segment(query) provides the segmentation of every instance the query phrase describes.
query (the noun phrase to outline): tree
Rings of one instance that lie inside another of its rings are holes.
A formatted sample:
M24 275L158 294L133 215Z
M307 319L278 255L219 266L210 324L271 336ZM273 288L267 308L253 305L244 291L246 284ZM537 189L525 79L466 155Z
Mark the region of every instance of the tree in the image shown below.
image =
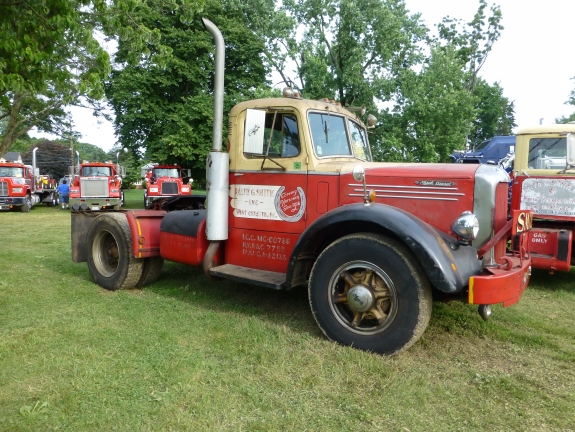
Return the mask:
M478 75L486 60L493 46L498 39L504 27L501 25L502 15L500 7L495 5L490 6L490 16L486 15L487 4L485 0L479 0L479 7L472 21L466 24L462 20L445 17L438 26L439 39L434 42L443 42L455 48L457 56L465 66L468 72L466 83L468 89L473 92L478 79Z
M149 47L153 46L156 57L160 59L169 54L169 48L162 45L158 40L159 33L152 24L148 27L141 22L139 13L147 8L145 0L15 0L0 2L0 118L8 119L7 126L2 132L0 153L7 151L15 140L35 126L41 131L62 134L65 129L66 105L83 103L100 110L99 101L104 94L103 82L110 71L109 55L99 44L95 34L121 37L128 52L127 61L136 62L144 55L149 55ZM164 8L168 13L178 10L181 17L189 17L202 7L203 1L198 0L155 0L156 6Z
M568 116L562 116L561 118L557 118L555 121L559 124L563 124L575 121L575 111L574 113ZM572 90L567 101L566 102L567 105L575 106L575 90ZM571 79L575 80L575 76Z
M105 8L104 0L72 0L68 1L46 0L0 2L0 102L2 109L2 117L8 119L0 147L0 153L7 151L15 140L35 126L42 131L58 133L60 123L65 117L64 106L76 102L80 96L98 100L103 94L102 80L109 72L109 57L93 37L94 25L84 8L89 6L97 12Z
M476 117L472 124L469 140L473 146L496 135L511 135L513 128L517 126L515 122L514 111L514 102L503 96L503 90L497 82L490 86L484 79L479 79L474 89Z
M44 139L36 143L34 147L29 149L27 153L22 157L23 163L31 165L33 160L33 152L34 148L37 148L36 155L36 167L39 168L40 174L51 174L55 179L59 179L68 173L68 167L71 165L72 159L70 148L65 146L60 143Z
M431 50L431 55L424 63L419 74L411 69L405 69L400 76L401 84L393 110L382 110L381 128L376 129L372 147L375 158L379 160L426 162L447 162L451 153L460 143L464 142L470 121L474 118L473 97L465 88L465 80L466 74L462 67L461 61L452 47L435 46Z
M282 44L285 48L283 56L292 60L296 66L296 76L291 79L289 71L284 70L285 61L276 62L276 67L286 83L293 83L306 97L314 99L325 97L338 99L344 106L365 105L374 110L376 101L389 101L400 83L396 79L398 72L419 62L418 42L424 37L426 30L419 22L419 15L409 16L403 0L287 0L282 3L286 11L294 17L298 25Z
M126 57L129 53L129 48L120 36L116 62L123 67L113 71L106 86L106 93L116 115L115 126L116 132L123 147L154 162L175 163L194 170L193 177L205 176L205 157L211 147L212 140L213 96L213 41L211 36L203 27L199 19L187 21L178 13L168 13L150 0L141 16L142 22L149 26L155 25L160 33L161 43L170 48L172 54L163 58L162 63L156 62L153 57L143 57L138 64L127 64ZM204 15L214 22L223 33L226 45L225 110L229 109L238 102L252 97L266 82L266 72L261 54L265 47L263 39L249 28L249 11L256 15L250 8L250 3L222 2L214 0L205 5ZM155 46L149 46L150 54L155 54Z

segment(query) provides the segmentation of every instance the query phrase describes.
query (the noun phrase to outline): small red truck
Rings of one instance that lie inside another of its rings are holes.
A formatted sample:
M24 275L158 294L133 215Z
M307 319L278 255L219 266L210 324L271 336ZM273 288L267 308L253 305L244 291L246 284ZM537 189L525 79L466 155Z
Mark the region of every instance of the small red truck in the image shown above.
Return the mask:
M21 159L10 161L0 157L0 210L11 210L20 209L20 211L25 213L30 211L33 206L39 203L44 203L50 206L56 205L57 201L56 181L48 175L40 175L36 165L36 155L37 147L33 151L33 166L23 164Z
M223 38L214 24L204 19L204 24L216 41L216 66L213 147L207 159L207 209L168 212L136 210L98 213L72 212L72 260L86 263L94 282L109 290L146 286L159 278L164 259L193 266L202 266L207 278L232 280L278 290L306 287L313 315L325 336L341 344L389 355L408 348L422 335L430 319L434 294L479 306L479 314L487 320L492 304L512 305L520 299L529 281L531 260L522 242L531 220L529 211L518 211L508 220L508 174L498 166L454 164L373 163L365 125L350 111L330 101L305 100L288 88L283 97L248 101L236 105L228 115L228 152L222 151L223 97ZM507 251L506 242L513 235L516 251Z
M516 152L507 163L512 165L512 190L511 209L522 210L530 210L534 212L533 228L528 234L528 248L532 257L533 268L547 269L552 273L556 271L568 271L575 263L572 252L573 248L575 224L575 123L536 126L519 130L516 137Z
M199 209L204 207L205 196L197 195L192 195L192 191L191 180L189 170L186 178L190 179L187 184L182 174L181 166L173 165L150 164L152 165L143 172L146 182L146 190L144 194L144 208L150 210L168 210Z
M119 210L123 203L122 179L125 175L125 167L111 162L92 162L84 161L79 167L70 186L70 195L69 204L72 209L83 210L98 211L104 209L112 209Z

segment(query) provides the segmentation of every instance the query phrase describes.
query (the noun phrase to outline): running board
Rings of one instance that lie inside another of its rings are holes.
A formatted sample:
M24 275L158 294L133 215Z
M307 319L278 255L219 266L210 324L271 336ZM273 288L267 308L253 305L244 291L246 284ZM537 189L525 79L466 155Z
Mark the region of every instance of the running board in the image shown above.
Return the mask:
M227 264L215 267L210 269L210 274L214 276L259 286L276 290L281 290L285 289L286 275L283 273L261 270L238 266L236 265Z

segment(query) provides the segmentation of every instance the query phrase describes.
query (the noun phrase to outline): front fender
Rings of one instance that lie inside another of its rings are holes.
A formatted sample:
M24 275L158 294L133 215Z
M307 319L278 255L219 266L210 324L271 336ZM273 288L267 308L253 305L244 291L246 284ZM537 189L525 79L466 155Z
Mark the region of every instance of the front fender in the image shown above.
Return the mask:
M383 204L349 204L333 210L314 221L304 232L293 249L288 265L286 285L289 288L303 283L309 272L311 261L329 244L343 236L359 232L370 232L395 237L404 243L411 251L426 273L432 285L441 291L448 293L456 293L466 287L471 276L481 274L482 263L477 257L477 249L470 246L461 246L454 250L449 246L457 240L438 230L409 213L395 207Z

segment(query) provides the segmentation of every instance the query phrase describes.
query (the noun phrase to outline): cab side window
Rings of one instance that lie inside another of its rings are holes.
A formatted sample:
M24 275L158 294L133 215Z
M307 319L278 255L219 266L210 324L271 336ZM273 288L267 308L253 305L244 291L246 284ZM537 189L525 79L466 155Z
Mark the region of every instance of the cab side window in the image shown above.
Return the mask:
M251 158L259 158L264 157L267 153L270 158L286 158L298 156L301 151L301 147L297 117L291 113L283 113L275 111L270 112L262 110L247 109L244 139L244 156Z
M269 142L269 156L282 158L289 157L294 157L299 155L301 150L297 120L294 114L285 114L277 113L274 120L274 113L267 113L265 121L264 140L264 154Z

